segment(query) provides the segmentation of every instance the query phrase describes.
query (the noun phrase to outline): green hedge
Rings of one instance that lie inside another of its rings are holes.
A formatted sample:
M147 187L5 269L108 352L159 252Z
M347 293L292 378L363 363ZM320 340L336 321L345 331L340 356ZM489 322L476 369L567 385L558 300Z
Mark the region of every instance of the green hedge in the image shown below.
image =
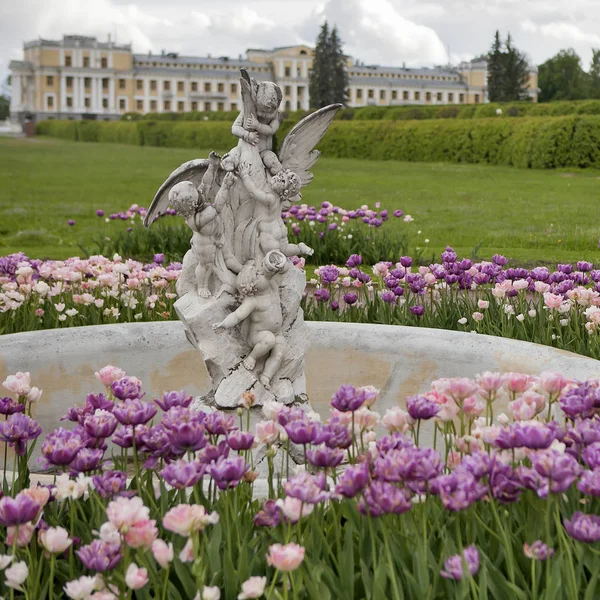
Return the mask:
M583 167L600 167L600 116L567 116L512 119L482 118L395 121L390 119L341 121L335 121L318 147L328 157L431 162L453 162L499 164L527 168ZM214 149L223 152L235 145L230 122L176 122L139 120L130 122L72 121L45 121L38 124L37 133L70 140L116 142L152 146ZM283 124L276 138L281 141L295 123L287 120Z

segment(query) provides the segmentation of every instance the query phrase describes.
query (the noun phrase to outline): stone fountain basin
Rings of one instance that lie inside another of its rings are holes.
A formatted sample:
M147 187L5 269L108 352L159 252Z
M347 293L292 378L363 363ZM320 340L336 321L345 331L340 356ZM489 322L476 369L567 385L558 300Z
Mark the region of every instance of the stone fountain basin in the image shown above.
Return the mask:
M307 390L312 408L326 417L332 393L342 384L372 385L381 390L375 409L382 413L391 406L403 405L406 397L426 390L435 378L459 376L471 377L483 371L517 371L535 374L548 370L559 371L569 377L580 379L600 376L600 361L546 346L497 337L444 330L398 326L320 322L307 322L311 345L306 360ZM175 321L95 326L48 330L0 336L0 381L15 371L30 371L33 384L43 389L43 397L34 409L34 416L47 432L58 426L60 418L70 406L83 402L89 391L103 391L93 373L108 364L116 365L141 379L149 399L167 390L182 389L196 396L206 394L210 388L210 381L198 352L187 341L182 323Z

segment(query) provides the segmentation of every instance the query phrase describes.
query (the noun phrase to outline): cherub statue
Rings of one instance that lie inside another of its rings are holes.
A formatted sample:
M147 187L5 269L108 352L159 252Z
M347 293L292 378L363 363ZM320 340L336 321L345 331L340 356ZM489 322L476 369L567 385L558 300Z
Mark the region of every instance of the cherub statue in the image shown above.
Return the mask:
M257 361L268 354L259 381L268 389L275 374L279 369L286 346L286 341L282 333L283 318L279 293L279 283L276 276L284 271L288 265L288 259L278 250L273 250L263 258L260 269L256 268L255 261L248 261L237 276L237 285L243 300L239 307L222 321L213 325L214 331L218 333L236 326L247 318L249 323L247 341L251 349L243 361L243 366L250 371L255 368Z
M208 298L211 294L209 287L210 279L213 273L219 270L216 266L219 250L226 266L232 273L239 273L243 266L236 258L224 238L223 226L219 216L227 200L229 190L237 178L233 173L227 173L217 194L214 204L210 204L206 198L206 188L203 189L204 179L199 191L191 181L182 181L173 186L169 193L169 200L175 211L185 219L187 225L194 231L191 248L187 253L194 257L196 282L198 289L198 295L202 298ZM185 254L184 265L189 255Z
M288 231L281 216L282 209L294 197L298 194L301 185L301 181L297 174L288 169L283 170L271 177L267 188L263 190L255 184L250 176L251 166L243 161L238 168L238 174L249 194L257 201L254 210L254 219L253 223L257 228L256 233L259 247L263 256L274 250L278 250L286 256L305 255L313 255L313 250L304 243L292 244L288 242Z
M232 127L232 134L252 145L257 146L264 165L273 176L283 169L282 165L276 154L272 151L273 143L273 137L279 128L283 120L283 115L279 108L283 97L281 89L274 82L258 82L250 77L246 69L241 69L242 78L241 85L249 90L249 94L243 94L244 106L234 123Z

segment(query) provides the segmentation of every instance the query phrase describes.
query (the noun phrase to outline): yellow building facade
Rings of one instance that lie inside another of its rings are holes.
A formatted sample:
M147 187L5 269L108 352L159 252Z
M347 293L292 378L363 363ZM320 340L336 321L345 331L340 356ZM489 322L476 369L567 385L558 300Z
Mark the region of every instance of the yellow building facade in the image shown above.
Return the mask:
M77 36L64 36L62 40L37 40L25 43L23 60L10 62L12 87L11 118L22 121L26 118L91 119L114 120L129 112L235 111L241 109L241 92L239 82L239 69L244 66L255 79L275 81L282 89L284 110L309 109L309 74L312 66L313 48L302 45L271 49L249 49L245 57L193 57L174 54L148 55L134 54L130 45L120 45L110 41L100 42L95 37ZM349 78L348 105L352 107L372 106L487 103L487 66L485 61L462 63L457 69L366 66L348 59L347 69ZM537 71L531 70L529 92L530 100L537 101Z

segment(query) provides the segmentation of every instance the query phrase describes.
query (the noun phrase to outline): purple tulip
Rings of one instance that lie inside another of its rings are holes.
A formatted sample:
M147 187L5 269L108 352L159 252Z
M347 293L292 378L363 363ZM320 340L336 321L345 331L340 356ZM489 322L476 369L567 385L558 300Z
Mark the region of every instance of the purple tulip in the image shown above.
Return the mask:
M8 419L0 423L0 439L14 448L17 455L22 456L25 454L28 441L37 438L43 432L41 426L35 421L29 417L19 412L17 412L8 417Z
M586 382L565 390L560 397L560 406L563 412L569 417L573 419L577 417L587 418L593 415L595 407L598 401L598 391Z
M470 545L463 550L461 554L457 554L449 557L444 564L444 569L439 574L445 578L460 581L465 576L464 566L466 566L469 574L473 576L478 572L480 565L480 559L478 550L474 545Z
M546 560L554 555L554 549L550 548L540 540L536 540L530 545L525 543L523 549L525 556L531 559L535 560L544 561Z
M333 300L331 303L331 309L335 311L339 309L339 304L337 301Z
M397 209L393 211L393 215L397 218L399 218L403 216L404 214L402 210L398 209Z
M84 566L90 570L98 572L104 572L113 568L118 564L122 557L120 544L111 544L98 539L85 546L83 546L76 552Z
M504 504L512 503L518 501L525 486L523 484L518 473L513 470L509 465L504 465L495 461L488 477L488 481L493 498Z
M330 297L330 293L327 289L323 288L315 290L314 294L314 298L319 302L325 302L329 301Z
M497 254L495 254L492 258L492 262L497 265L502 267L502 266L506 265L508 261L504 256Z
M69 226L74 226L75 224L75 220L71 219L70 218L67 222Z
M81 436L76 433L60 427L47 435L42 445L42 454L48 463L58 466L64 466L68 465L72 462L76 455L84 446L84 442Z
M154 254L153 261L154 263L159 264L163 264L165 259L165 258L164 254L160 253L156 254Z
M5 496L0 499L0 524L7 526L21 525L32 521L37 515L41 506L30 497L20 492L15 498L9 496Z
M326 482L324 473L313 475L307 472L289 478L283 485L286 495L300 500L305 503L314 504L324 502L329 499L330 494L325 490Z
M578 261L577 264L577 268L578 270L584 272L592 271L594 264L586 261Z
M111 412L113 411L115 404L111 400L107 399L103 393L95 394L91 393L86 396L86 407L93 409L92 412L99 409Z
M589 514L584 514L580 512L576 512L572 516L570 520L564 519L564 526L569 535L574 539L581 542L590 543L594 543L600 541L600 516Z
M219 458L216 463L210 466L210 473L220 490L223 490L237 486L245 474L249 469L242 456L234 456L229 458Z
M163 392L162 400L154 399L154 402L165 412L176 406L179 406L187 408L191 403L194 397L186 395L184 390L179 391Z
M228 433L227 437L227 441L229 445L233 450L238 451L246 451L252 448L254 441L254 437L253 433L235 430Z
M141 384L137 378L127 377L123 377L122 379L113 382L111 386L112 391L115 397L121 400L131 400L140 398L141 390Z
M465 472L455 472L448 475L441 475L434 479L430 483L430 488L431 492L439 496L445 508L453 512L457 512L469 508L472 504L485 496L487 492L487 487L476 479L472 474Z
M376 443L376 447L379 453L383 455L392 450L396 450L406 448L414 448L415 446L413 440L398 432L392 432L394 433L381 437Z
M385 481L380 481L374 480L363 490L363 498L359 501L358 508L363 514L369 514L375 517L385 514L402 514L408 511L412 506L410 493L405 488L401 488Z
M411 257L407 256L402 256L399 261L402 266L402 267L406 268L410 267L413 263L413 261Z
M346 304L351 306L357 302L358 298L357 294L356 294L352 292L349 292L344 295L344 301Z
M220 411L216 411L204 416L203 421L207 431L212 435L227 435L228 432L235 429L235 417L232 415L228 416Z
M105 214L104 210L100 209L99 208L96 212L96 215L99 217L103 217Z
M348 498L353 498L363 490L369 481L370 478L369 465L365 462L349 466L340 476L335 489L336 494L344 496Z
M150 457L145 464L145 468L152 468L156 463L158 458L171 455L173 449L169 432L161 424L149 428L143 432L140 438L139 450L148 453Z
M189 450L196 451L201 449L209 442L205 434L206 429L204 425L197 421L183 421L181 422L171 423L168 430L168 436L174 450L178 453L183 453Z
M183 459L172 462L163 469L160 474L167 482L171 486L178 489L182 489L193 486L201 479L205 472L205 466L197 461L190 461Z
M0 398L0 414L9 416L16 413L21 413L25 411L25 405L17 402L9 397Z
M328 266L323 266L319 268L319 276L322 281L327 284L333 283L337 281L339 277L339 269L334 265L330 265Z
M222 458L226 458L229 456L230 448L226 441L222 441L217 445L207 444L197 455L199 461L204 464L210 464L215 462Z
M100 410L97 413L85 416L82 423L85 430L89 435L95 438L108 438L113 434L118 424L116 417L108 411Z
M275 500L267 500L264 504L261 510L257 512L254 518L254 524L259 527L275 527L281 523L281 514L278 508Z
M386 290L381 293L381 299L385 302L389 304L394 304L396 301L396 296L393 291Z
M424 306L422 305L416 305L409 307L410 312L414 315L418 317L419 317L423 316L424 312Z
M353 412L359 409L364 404L367 399L367 397L363 390L350 385L342 385L335 393L332 397L331 404L334 408L341 412Z
M585 470L583 473L577 485L578 489L584 494L596 497L600 497L600 470Z
M345 449L349 448L352 442L352 434L347 425L339 420L337 417L332 417L324 427L322 432L326 446L332 449L338 448Z
M407 397L406 401L407 411L412 418L416 420L425 419L429 419L435 416L439 412L440 406L425 396L421 395Z
M593 442L584 449L582 453L582 457L584 461L591 469L595 469L600 467L600 442Z
M449 246L447 246L445 250L441 255L442 261L445 263L452 263L456 262L457 258L457 255L455 251Z
M133 430L132 426L120 426L115 432L112 437L112 442L121 447L122 448L133 448Z
M115 406L114 415L122 425L130 425L135 426L145 424L153 418L158 409L150 402L144 402L137 398L132 399L128 399Z
M95 470L99 468L104 454L104 449L100 448L82 448L71 462L69 465L69 471L71 475L75 475L81 472L87 472Z
M494 465L495 459L486 452L477 451L470 455L463 456L461 462L455 470L455 472L467 472L473 475L476 479L480 479L490 473Z
M330 448L325 445L320 445L307 451L307 459L310 464L318 468L335 468L341 463L344 457L344 453L338 448Z
M92 478L94 486L98 494L104 499L111 498L125 489L127 476L124 472L111 470L105 472L100 475L96 475Z
M308 420L304 418L305 419L295 419L286 423L284 427L291 441L296 444L305 445L311 443L321 443L323 440L324 432L323 425L318 422Z
M561 453L555 450L547 450L542 452L538 452L532 460L533 467L538 474L547 480L544 484L538 491L539 497L546 497L549 492L558 493L567 490L580 475L582 468L574 457L566 453Z

